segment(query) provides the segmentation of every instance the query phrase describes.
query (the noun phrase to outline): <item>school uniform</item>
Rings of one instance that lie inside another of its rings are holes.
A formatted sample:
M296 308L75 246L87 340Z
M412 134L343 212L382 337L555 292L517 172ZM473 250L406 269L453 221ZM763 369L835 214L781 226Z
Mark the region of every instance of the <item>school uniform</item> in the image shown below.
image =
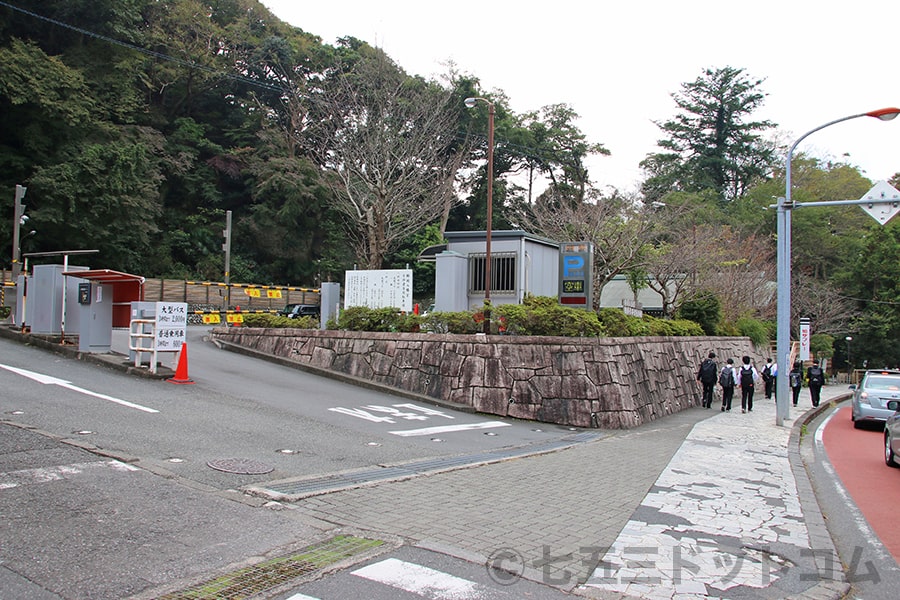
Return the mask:
M760 378L759 374L756 369L752 364L748 365L743 364L737 369L738 373L737 382L741 389L741 400L742 412L751 412L753 408L753 396L755 384Z

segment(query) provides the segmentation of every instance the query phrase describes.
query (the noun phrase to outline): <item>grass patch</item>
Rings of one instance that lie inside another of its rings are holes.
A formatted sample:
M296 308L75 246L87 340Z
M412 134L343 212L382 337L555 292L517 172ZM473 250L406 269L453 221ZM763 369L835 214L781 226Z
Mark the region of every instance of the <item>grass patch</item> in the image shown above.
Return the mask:
M383 541L342 535L308 547L295 554L274 558L218 577L196 585L184 590L160 596L160 600L239 600L250 597L283 584L295 578L308 574L382 545Z

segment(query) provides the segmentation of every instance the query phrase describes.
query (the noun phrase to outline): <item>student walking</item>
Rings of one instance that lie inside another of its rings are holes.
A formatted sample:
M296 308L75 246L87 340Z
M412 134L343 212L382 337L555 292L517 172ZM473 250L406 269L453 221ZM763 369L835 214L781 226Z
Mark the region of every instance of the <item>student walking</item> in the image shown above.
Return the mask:
M807 380L809 387L812 404L813 407L819 407L821 389L825 382L824 371L819 365L819 360L814 360L812 366L807 369Z
M707 409L711 408L715 385L717 380L718 368L715 359L715 353L711 351L706 359L703 360L698 370L697 377L697 381L702 385L702 406Z
M798 406L799 395L802 387L802 381L803 377L800 362L795 362L793 369L789 372L789 385L791 389L793 402L793 406Z
M737 378L735 371L733 359L729 358L726 362L726 366L722 370L719 376L719 383L722 387L722 404L721 411L731 411L735 385Z
M767 358L766 364L763 369L761 375L764 382L764 391L765 397L767 400L771 400L776 389L777 364L773 362L771 358Z
M742 365L739 370L739 374L738 381L741 389L742 397L741 401L742 409L742 413L752 412L753 406L753 396L755 384L759 379L759 374L752 364L749 356L742 356Z

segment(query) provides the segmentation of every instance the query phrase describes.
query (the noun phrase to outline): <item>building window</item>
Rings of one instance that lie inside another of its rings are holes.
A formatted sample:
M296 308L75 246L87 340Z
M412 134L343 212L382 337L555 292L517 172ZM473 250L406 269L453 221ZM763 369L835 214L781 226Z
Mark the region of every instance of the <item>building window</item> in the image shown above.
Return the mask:
M513 295L516 291L516 252L496 253L491 253L491 294L506 295ZM486 257L484 253L469 255L469 294L482 294L485 290L485 273Z

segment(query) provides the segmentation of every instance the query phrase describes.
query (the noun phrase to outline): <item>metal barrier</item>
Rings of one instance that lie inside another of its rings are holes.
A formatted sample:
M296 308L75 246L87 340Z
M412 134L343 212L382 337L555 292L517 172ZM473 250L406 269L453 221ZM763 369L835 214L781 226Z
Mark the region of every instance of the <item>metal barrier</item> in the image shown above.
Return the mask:
M151 355L151 359L149 365L149 369L152 374L156 374L158 367L158 357L160 352L171 353L176 353L180 351L180 348L176 350L159 350L156 345L156 339L157 335L156 326L157 324L156 319L132 319L130 322L129 339L129 350L135 352L135 367L141 367L143 361L142 356L146 353ZM150 346L145 346L142 341L146 339L150 339ZM135 331L135 325L139 325L139 331ZM149 331L145 331L145 326L149 326Z
M158 357L158 353L155 342L156 334L156 319L133 319L130 321L129 342L129 350L135 352L135 367L140 367L142 363L142 356L145 352L151 354L150 369L151 373L156 374L157 370ZM144 339L151 339L151 347L144 346L142 340ZM150 333L144 332L144 325L149 325ZM140 326L140 331L135 331L134 327L136 324ZM138 346L133 342L138 339Z

